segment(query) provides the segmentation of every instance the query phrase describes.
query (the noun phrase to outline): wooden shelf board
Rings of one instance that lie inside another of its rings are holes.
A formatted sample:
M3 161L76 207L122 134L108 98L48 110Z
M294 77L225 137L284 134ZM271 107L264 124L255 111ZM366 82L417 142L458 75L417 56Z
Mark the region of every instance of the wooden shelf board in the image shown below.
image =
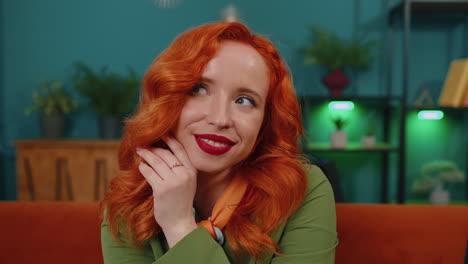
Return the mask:
M398 148L386 143L378 143L373 147L368 148L363 146L360 142L352 142L348 143L347 147L343 149L332 148L330 142L313 142L306 145L306 150L312 152L316 151L325 152L383 152L394 151L398 150Z

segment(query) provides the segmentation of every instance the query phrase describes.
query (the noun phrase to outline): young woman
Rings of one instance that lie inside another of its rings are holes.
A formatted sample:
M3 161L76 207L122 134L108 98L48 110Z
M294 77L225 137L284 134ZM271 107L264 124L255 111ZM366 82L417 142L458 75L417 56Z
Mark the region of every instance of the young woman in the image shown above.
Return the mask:
M127 121L119 153L120 174L111 183L110 190L102 204L104 219L102 225L102 246L105 263L191 263L196 264L253 263L334 263L334 253L337 243L335 207L332 189L320 169L308 163L301 155L297 143L303 131L298 103L290 76L276 48L265 38L252 34L244 25L237 23L215 23L195 28L180 35L152 64L144 77L141 102L133 117Z

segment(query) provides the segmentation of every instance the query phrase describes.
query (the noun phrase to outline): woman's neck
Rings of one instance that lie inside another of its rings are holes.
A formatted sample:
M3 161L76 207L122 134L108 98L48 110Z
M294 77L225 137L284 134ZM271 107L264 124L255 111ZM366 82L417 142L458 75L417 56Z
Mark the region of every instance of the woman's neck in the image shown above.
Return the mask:
M215 204L229 184L231 180L232 176L231 170L226 170L219 173L214 174L210 174L199 172L197 179L197 190L195 196L194 203L197 213L200 218L204 220L211 216L212 211Z

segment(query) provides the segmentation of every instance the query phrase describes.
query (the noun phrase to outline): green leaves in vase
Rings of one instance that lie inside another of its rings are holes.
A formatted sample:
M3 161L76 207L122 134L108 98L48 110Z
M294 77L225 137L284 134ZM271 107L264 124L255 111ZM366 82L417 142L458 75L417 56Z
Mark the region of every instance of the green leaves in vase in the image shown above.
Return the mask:
M140 83L139 78L135 72L129 67L127 75L110 72L108 70L104 65L99 71L95 71L85 64L81 62L73 63L74 73L72 78L75 87L80 94L87 98L90 106L98 116L117 116L130 113L138 102L139 87Z
M77 103L64 88L62 83L58 81L54 81L42 80L37 90L32 93L33 105L25 109L25 114L29 115L35 111L43 115L48 115L67 114L75 111L79 108Z

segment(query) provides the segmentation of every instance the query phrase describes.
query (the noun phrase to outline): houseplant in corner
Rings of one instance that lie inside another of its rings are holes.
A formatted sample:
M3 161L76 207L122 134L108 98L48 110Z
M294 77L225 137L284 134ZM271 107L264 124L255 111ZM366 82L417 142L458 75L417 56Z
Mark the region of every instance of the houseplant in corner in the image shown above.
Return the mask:
M339 149L346 148L347 142L347 134L343 129L346 124L347 124L347 120L340 116L339 116L332 118L336 130L332 132L331 137L331 147L337 149Z
M50 139L57 138L63 138L65 135L66 119L66 115L78 109L78 104L68 93L63 87L62 83L58 81L52 81L42 80L37 90L33 92L32 97L34 104L31 106L25 109L25 114L28 115L35 111L40 114L40 123L41 137Z
M99 129L101 137L107 139L115 139L121 137L122 124L122 120L125 115L130 113L137 103L139 90L139 79L136 73L129 67L127 75L120 74L109 72L105 66L100 69L100 71L95 71L85 64L81 62L77 62L73 64L74 70L73 81L75 87L81 95L87 98L90 106L99 119Z
M421 169L421 176L413 184L412 190L417 193L429 193L429 197L431 204L438 205L446 205L450 203L450 193L447 189L447 185L463 182L465 177L463 173L454 162L446 160L437 160L424 164Z
M374 49L376 46L376 42L367 39L366 34L362 34L355 39L350 41L339 38L334 32L328 31L318 26L314 26L310 28L313 40L309 45L301 47L305 57L305 64L316 64L325 68L329 72L322 78L322 83L329 88L330 96L335 97L343 96L343 89L348 85L350 81L346 73L346 70L364 71L369 69L374 59Z

